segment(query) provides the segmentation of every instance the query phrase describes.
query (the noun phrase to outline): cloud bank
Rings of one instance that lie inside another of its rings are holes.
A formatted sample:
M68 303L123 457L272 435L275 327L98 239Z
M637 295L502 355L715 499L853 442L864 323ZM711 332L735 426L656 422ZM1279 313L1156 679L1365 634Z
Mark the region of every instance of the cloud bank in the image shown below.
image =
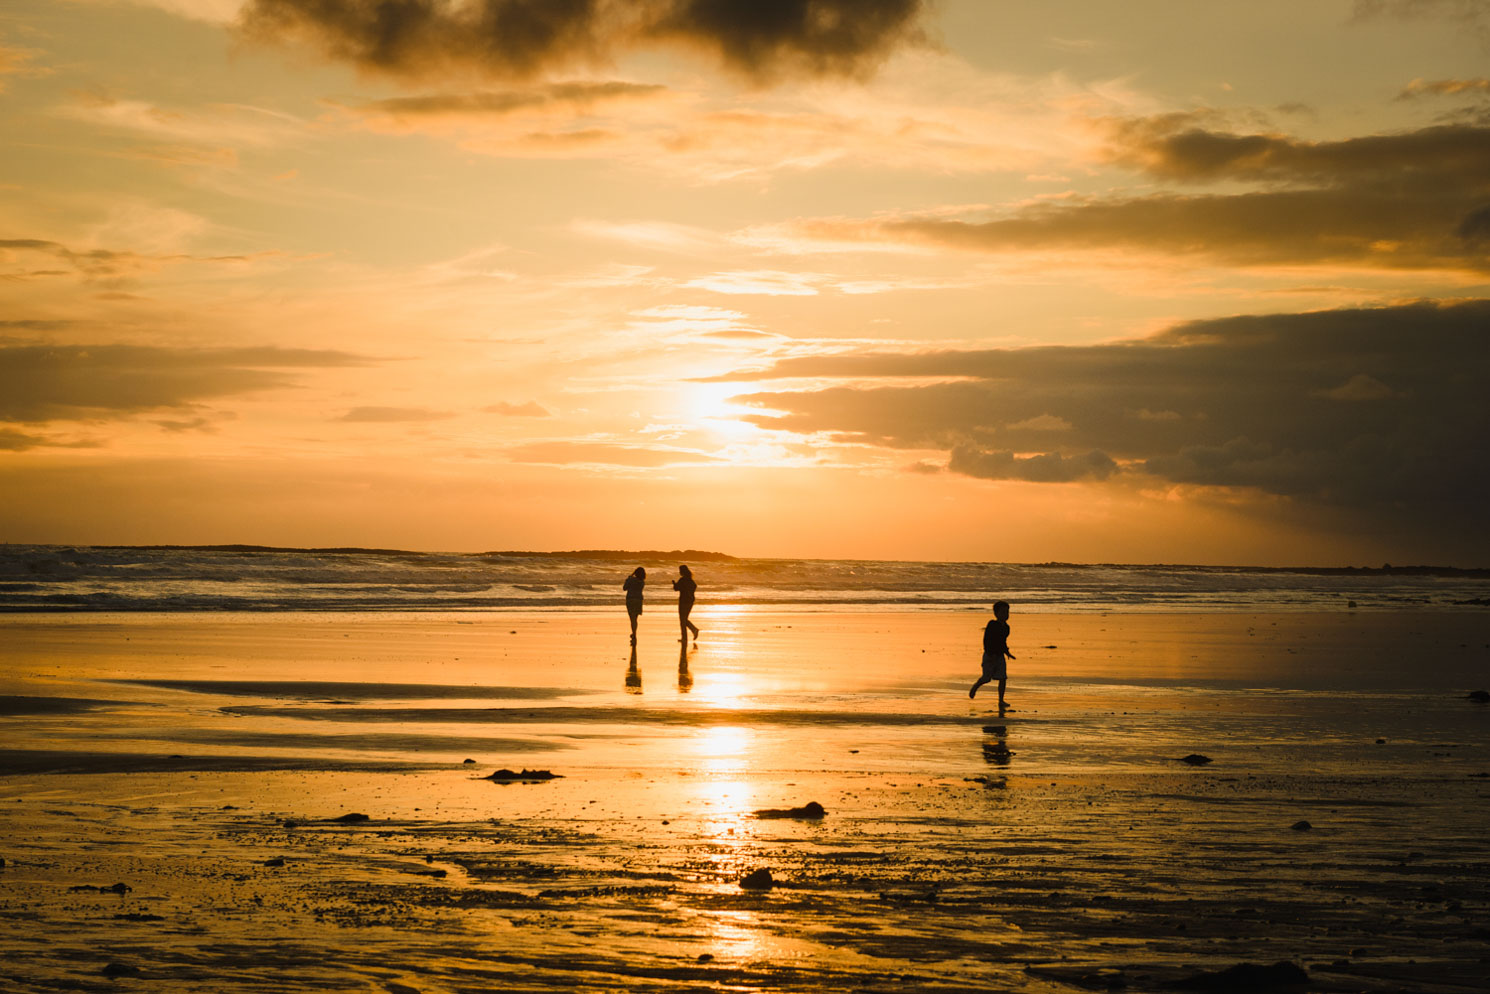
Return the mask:
M1485 424L1490 424L1490 300L1207 320L1183 324L1142 340L1097 345L902 354L816 356L785 359L766 369L733 374L720 380L818 379L814 389L752 393L736 400L768 410L749 419L760 426L900 449L945 449L950 471L973 477L1054 483L1127 477L1139 482L1250 489L1306 502L1392 514L1421 515L1432 526L1476 520L1490 485L1490 463L1483 458ZM906 379L929 377L944 382L906 385ZM831 385L841 377L870 386Z
M366 70L414 80L474 73L494 77L529 78L582 65L604 64L631 50L675 44L702 51L749 78L765 80L791 74L854 75L868 71L897 46L918 39L925 0L469 0L463 3L435 0L249 0L240 21L241 30L258 40L304 42L332 57Z

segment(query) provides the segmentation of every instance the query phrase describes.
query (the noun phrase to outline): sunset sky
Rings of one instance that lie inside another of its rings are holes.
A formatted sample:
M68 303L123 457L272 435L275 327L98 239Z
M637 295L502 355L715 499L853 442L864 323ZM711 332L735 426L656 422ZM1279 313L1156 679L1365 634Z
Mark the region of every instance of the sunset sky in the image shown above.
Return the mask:
M705 548L739 555L1025 561L1490 565L1490 444L1490 5L1468 0L1328 0L1218 4L1091 0L8 0L0 9L0 542L351 545L429 549Z

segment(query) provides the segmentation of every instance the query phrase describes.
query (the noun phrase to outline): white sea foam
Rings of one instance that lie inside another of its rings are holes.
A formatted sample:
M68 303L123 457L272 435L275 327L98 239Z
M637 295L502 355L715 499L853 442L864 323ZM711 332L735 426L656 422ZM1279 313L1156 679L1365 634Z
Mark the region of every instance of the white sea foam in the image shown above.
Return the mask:
M621 600L621 581L635 564L652 570L649 602L669 603L676 560L430 553L364 550L163 549L0 545L0 611L118 611L471 610L612 607ZM838 560L725 559L690 562L700 583L700 602L813 609L985 610L994 598L1019 603L1021 611L1173 611L1322 610L1422 607L1482 610L1490 596L1490 571L1431 568L1328 569L1138 565L1028 564Z

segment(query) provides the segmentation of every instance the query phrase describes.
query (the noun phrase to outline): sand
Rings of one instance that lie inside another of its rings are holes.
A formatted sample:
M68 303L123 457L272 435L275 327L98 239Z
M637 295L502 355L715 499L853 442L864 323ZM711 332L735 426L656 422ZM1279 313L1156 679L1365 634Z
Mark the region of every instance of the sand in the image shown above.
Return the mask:
M587 990L1149 990L1242 963L1296 963L1317 991L1485 991L1490 952L1490 707L1465 699L1490 674L1483 614L1021 615L1015 606L1008 714L998 715L993 686L966 699L977 670L981 613L697 611L701 642L684 653L666 611L648 611L633 661L623 613L11 616L0 621L0 984L6 990L390 991ZM481 779L499 768L552 770L560 779L509 785ZM813 801L823 818L756 818ZM742 877L768 868L770 889L742 888Z

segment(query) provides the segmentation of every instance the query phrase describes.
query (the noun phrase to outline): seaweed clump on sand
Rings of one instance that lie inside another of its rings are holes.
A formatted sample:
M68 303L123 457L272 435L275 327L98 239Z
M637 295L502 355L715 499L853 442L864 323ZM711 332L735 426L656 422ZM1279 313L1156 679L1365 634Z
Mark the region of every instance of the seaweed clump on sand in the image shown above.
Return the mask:
M801 819L814 820L823 818L827 813L820 803L812 801L800 807L781 809L761 809L754 812L755 817L761 819Z
M562 775L556 774L548 770L529 770L525 768L520 771L514 771L504 767L481 779L503 784L510 783L523 783L542 782L562 778Z

